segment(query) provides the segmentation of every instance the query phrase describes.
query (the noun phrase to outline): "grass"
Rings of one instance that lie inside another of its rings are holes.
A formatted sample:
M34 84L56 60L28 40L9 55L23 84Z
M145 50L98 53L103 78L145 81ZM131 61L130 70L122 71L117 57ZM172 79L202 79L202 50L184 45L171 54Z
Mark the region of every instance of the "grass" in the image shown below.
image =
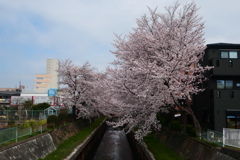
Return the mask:
M87 127L80 132L79 132L65 141L60 144L59 145L56 150L51 153L48 155L43 159L40 160L58 160L66 158L73 150L76 147L80 144L90 135L92 131L98 127L103 121L105 118L106 117L102 117L91 123L89 127Z
M226 145L225 146L225 147L230 149L240 151L240 148L230 146Z
M184 158L178 155L172 150L168 148L168 146L162 143L156 138L151 134L145 137L144 138L144 142L147 144L148 148L153 154L156 160L184 160Z

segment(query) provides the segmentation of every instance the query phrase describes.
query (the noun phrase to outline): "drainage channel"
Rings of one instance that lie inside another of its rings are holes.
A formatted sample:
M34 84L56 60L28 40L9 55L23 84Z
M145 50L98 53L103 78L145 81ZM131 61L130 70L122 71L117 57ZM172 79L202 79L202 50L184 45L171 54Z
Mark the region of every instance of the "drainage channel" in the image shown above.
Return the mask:
M96 152L95 155L92 160L135 160L134 157L133 153L127 139L126 135L122 130L113 128L112 126L107 126L106 131Z
M108 126L105 121L102 125L81 144L73 150L73 152L64 160L152 160L152 159L148 151L141 145L136 141L132 133L127 134L127 135L120 129L109 126Z

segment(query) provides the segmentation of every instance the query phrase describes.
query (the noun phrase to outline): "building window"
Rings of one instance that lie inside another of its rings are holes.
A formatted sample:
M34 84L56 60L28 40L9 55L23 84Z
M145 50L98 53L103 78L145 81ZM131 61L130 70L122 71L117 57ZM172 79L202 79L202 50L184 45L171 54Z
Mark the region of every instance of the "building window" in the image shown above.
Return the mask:
M221 54L221 58L228 58L228 52L224 51L222 51Z
M238 110L230 110L232 111L227 110L226 114L227 118L226 116L227 122L227 128L229 128L240 129L240 117L239 119L240 115L240 111Z
M239 87L240 87L240 83L236 83L236 86Z
M226 89L232 89L233 87L233 81L231 80L226 80Z
M233 81L231 80L217 80L217 89L232 89L233 87Z
M238 58L238 54L237 51L230 51L229 54L229 58Z
M45 79L42 77L37 77L37 79Z
M225 83L225 81L223 80L217 80L217 89L224 89Z
M238 52L236 51L221 51L221 58L238 58Z
M41 84L41 82L36 82L36 84Z

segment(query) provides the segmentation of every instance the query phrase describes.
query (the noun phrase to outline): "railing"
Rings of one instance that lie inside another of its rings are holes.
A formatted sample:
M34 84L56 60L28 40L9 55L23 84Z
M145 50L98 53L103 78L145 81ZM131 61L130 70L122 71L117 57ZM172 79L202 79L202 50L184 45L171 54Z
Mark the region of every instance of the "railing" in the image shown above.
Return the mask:
M13 140L18 141L18 138L28 135L31 135L33 133L38 132L42 133L43 130L47 129L47 125L40 125L36 126L32 128L26 128L22 129L15 127L16 128L12 128L1 130L0 131L0 144Z
M240 148L240 129L233 129L227 128L223 128L223 146L227 145L230 146Z
M200 139L202 139L212 143L214 143L220 146L223 146L223 133L216 131L207 129L209 130L205 131L197 131L197 133Z
M53 114L53 112L49 113L48 111L40 110L1 110L0 119L0 121L23 121L32 119L36 120L40 120L47 119L49 115L58 115L58 112L54 112Z

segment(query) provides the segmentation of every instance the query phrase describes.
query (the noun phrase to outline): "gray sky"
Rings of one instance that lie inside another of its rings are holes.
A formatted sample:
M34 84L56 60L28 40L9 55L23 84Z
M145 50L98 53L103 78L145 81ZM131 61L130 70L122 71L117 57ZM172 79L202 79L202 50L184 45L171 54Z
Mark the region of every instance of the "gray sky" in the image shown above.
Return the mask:
M58 59L62 60L69 59L73 60L74 64L80 65L88 61L101 72L115 59L109 50L114 50L112 43L115 38L114 33L125 35L132 31L132 27L136 27L136 18L140 18L144 14L149 14L147 7L154 8L158 7L158 12L164 12L164 7L174 4L175 0L85 0L12 0L0 0L0 76L0 88L15 87L19 85L19 81L29 89L33 89L34 85L34 78L35 74L45 74L46 59ZM240 32L239 28L240 24L240 16L239 12L240 0L196 0L197 7L201 7L198 12L205 22L205 34L206 44L222 42L229 43L240 43ZM179 3L184 4L192 1L180 0Z

